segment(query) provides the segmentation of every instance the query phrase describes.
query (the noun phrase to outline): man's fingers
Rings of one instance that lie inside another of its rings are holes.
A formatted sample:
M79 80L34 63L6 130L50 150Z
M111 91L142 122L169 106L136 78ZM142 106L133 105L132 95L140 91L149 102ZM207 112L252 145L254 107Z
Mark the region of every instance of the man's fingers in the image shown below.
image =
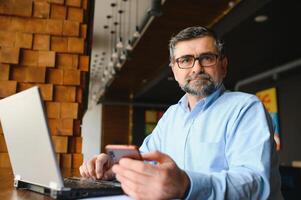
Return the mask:
M109 169L111 167L110 164L110 160L109 156L103 153L101 154L96 157L95 164L95 168L96 178L99 179L103 178L105 171ZM106 166L107 165L109 166Z
M143 161L144 160L151 161L156 161L160 163L169 162L173 160L166 154L162 153L159 151L155 151L151 152L142 154Z
M82 165L80 167L80 172L83 177L88 178L89 178L88 170L87 167L87 163L84 161Z
M94 156L91 160L87 162L86 167L87 165L87 172L92 179L93 177L96 178L95 167L95 161L97 157L98 156Z
M131 158L123 158L119 161L119 165L125 168L139 173L142 174L151 176L156 174L158 171L155 169L153 169L157 167L156 166L146 163L144 163L144 161L129 159Z
M114 165L112 169L115 174L116 172L116 177L117 179L117 175L121 176L129 181L133 182L139 185L144 185L148 183L147 178L151 175L149 175L145 173L141 173L137 171L132 170L128 168L126 168L120 165Z

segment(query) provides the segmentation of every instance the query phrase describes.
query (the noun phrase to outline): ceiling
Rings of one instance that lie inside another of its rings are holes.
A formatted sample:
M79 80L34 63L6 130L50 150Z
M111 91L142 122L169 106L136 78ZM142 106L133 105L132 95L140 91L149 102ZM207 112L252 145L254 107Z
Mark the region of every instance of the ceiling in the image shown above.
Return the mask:
M175 103L183 94L172 76L171 71L168 66L168 42L171 36L188 26L201 25L212 26L224 40L226 48L226 54L229 59L229 64L228 75L224 83L228 89L234 89L235 84L241 80L278 66L295 59L301 57L301 52L299 48L301 44L301 31L297 26L300 18L301 2L295 1L265 0L245 0L233 2L235 6L233 9L229 8L229 1L209 0L167 0L162 7L163 15L154 19L133 51L131 55L131 59L126 61L121 71L119 71L101 99L101 103L114 104L124 104L133 103L137 105L150 105L165 106ZM254 17L259 15L266 15L269 19L261 23L255 22Z

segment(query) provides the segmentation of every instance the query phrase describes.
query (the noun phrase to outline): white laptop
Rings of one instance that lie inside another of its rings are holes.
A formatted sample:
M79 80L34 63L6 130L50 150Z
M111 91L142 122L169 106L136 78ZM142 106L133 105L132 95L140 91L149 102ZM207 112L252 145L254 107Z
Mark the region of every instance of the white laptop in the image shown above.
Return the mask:
M14 175L14 187L26 189L45 194L57 199L71 199L113 195L117 195L123 193L119 183L115 181L95 181L78 178L74 178L64 179L61 174L54 150L45 115L43 102L40 95L39 88L36 86L16 94L0 100L0 118L9 155Z

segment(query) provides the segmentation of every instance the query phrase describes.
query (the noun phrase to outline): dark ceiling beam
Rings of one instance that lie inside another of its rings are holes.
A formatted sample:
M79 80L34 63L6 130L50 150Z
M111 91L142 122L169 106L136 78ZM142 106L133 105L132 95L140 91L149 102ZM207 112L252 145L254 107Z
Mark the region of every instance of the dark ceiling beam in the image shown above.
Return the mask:
M268 3L272 1L272 0L250 0L248 1L242 1L224 17L214 25L213 25L212 29L216 31L220 37L226 34L256 12Z

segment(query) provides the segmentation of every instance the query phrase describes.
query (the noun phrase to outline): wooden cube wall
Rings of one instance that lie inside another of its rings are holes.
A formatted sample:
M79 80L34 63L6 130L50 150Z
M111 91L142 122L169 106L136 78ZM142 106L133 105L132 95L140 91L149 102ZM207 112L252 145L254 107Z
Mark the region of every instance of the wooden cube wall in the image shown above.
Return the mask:
M80 129L81 121L82 105L87 83L85 77L89 70L89 55L85 55L86 49L87 21L83 21L88 17L87 0L6 0L0 2L0 99L11 95L37 85L40 87L41 95L45 103L46 115L48 119L48 124L54 145L58 160L62 168L78 168L82 161L81 147L82 149L81 127ZM0 167L11 167L3 134L0 122Z

